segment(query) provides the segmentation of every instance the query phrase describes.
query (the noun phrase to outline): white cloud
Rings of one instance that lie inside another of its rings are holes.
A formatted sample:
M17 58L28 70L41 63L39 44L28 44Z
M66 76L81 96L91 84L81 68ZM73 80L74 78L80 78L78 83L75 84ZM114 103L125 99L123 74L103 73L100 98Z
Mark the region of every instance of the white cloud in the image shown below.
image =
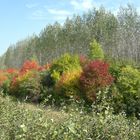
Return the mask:
M45 14L47 13L42 10L37 10L35 11L34 11L31 15L30 19L37 20L42 20L46 19L47 15Z
M31 3L24 5L27 7L25 8L32 9L30 8L35 8L40 4L36 3Z
M94 7L95 5L96 4L92 2L94 1L90 0L71 0L70 3L74 8L76 10L81 10L86 11L92 8L94 4Z
M67 16L72 14L68 11L64 10L62 10L52 9L48 9L48 12L51 14L58 15L62 15L65 16L63 15Z
M66 16L54 16L54 19L57 21L62 21L66 19Z
M83 0L82 5L83 8L87 10L92 8L93 7L92 0Z
M51 9L47 9L47 11L44 9L40 9L42 10L35 10L31 15L29 18L29 19L36 20L45 20L51 17L52 20L61 21L65 20L67 16L68 17L72 16L72 13L68 11L64 10ZM50 15L48 15L49 12Z
M56 9L48 9L47 11L51 14L52 14L54 19L58 21L62 21L66 19L67 17L71 17L72 15L72 13L66 10Z
M73 0L69 3L76 9L81 9L81 7L79 5L78 1L74 0Z

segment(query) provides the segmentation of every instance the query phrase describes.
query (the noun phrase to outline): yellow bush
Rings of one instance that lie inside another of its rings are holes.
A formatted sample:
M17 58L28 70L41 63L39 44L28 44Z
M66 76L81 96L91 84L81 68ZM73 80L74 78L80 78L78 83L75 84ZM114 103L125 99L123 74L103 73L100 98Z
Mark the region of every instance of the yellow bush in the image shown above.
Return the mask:
M56 85L56 92L60 94L64 97L69 97L73 96L75 98L79 98L80 91L79 84L79 78L81 74L82 70L80 67L79 69L71 71L70 73L70 71L63 73L60 79Z

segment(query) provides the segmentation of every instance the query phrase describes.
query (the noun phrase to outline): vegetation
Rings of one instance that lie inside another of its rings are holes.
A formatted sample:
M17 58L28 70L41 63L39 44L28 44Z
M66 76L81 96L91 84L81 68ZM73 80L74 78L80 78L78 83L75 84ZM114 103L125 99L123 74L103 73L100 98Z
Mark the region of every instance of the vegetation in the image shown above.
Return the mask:
M116 85L118 90L117 100L119 100L118 104L120 104L121 101L122 103L120 108L129 114L129 115L136 114L136 116L140 118L139 114L140 110L139 106L140 102L140 71L136 70L138 69L132 68L131 66L128 66L121 68L120 74L118 78L117 79Z
M95 101L96 99L96 93L97 93L103 89L104 88L112 84L113 80L113 78L109 73L109 67L107 63L97 60L93 61L92 61L87 64L83 70L83 73L81 74L80 81L81 86L83 89L85 93L85 98L89 99L87 100Z
M68 140L75 140L79 139L83 140L94 139L98 140L111 139L118 139L122 140L125 139L127 140L132 139L139 140L140 136L140 121L135 119L130 119L132 120L127 119L125 115L121 114L115 115L111 113L110 108L104 112L98 112L94 111L91 113L86 113L85 109L79 106L78 103L73 103L73 106L69 107L69 112L65 113L66 107L61 109L61 111L55 111L52 107L45 110L41 107L36 107L32 105L27 104L18 102L13 102L11 98L7 97L6 98L0 97L0 130L1 128L0 135L0 139L5 140L14 139L19 140L23 139L28 140L32 139L33 140L41 140L39 139L46 140L46 139L53 140L57 140L61 139ZM103 108L106 106L102 106ZM101 105L100 108L101 110Z
M128 5L125 9L121 7L117 17L103 8L102 7L98 10L94 9L90 11L82 16L75 16L71 19L67 19L63 26L57 23L48 26L43 30L39 36L34 36L26 40L19 42L14 46L10 47L4 55L0 59L0 65L1 67L0 74L0 139L5 140L13 139L20 140L47 140L45 139L54 140L60 139L69 140L90 140L95 139L100 140L109 139L118 140L131 139L140 140L140 70L139 66L140 54L140 41L139 32L140 18L136 11L132 6Z
M10 46L7 51L0 59L0 67L3 68L8 67L19 68L25 61L31 58L35 58L38 60L39 64L43 65L47 62L52 62L53 58L57 58L66 53L88 55L89 51L89 45L95 38L99 44L100 43L105 53L105 56L113 57L113 58L121 60L129 60L134 62L139 63L140 59L140 33L139 35L140 29L140 16L137 11L133 6L129 5L126 7L121 7L116 15L107 10L102 7L99 9L93 9L86 13L81 16L77 15L70 19L68 18L66 19L63 25L62 25L57 22L52 25L48 25L41 31L39 35L34 35L24 40L20 41L15 44Z
M104 53L102 49L100 44L95 40L90 44L89 55L88 53L89 58L94 60L95 59L104 59Z
M110 63L111 67L109 66L109 62L100 59L101 54L104 55L102 49L101 51L100 45L96 45L97 50L102 53L95 53L97 59L92 60L91 57L82 59L76 55L65 54L51 63L51 65L47 64L48 65L41 66L34 60L27 60L20 69L16 70L13 69L1 70L0 81L1 85L0 86L1 92L6 95L10 95L15 97L23 101L38 103L46 102L46 105L54 103L59 108L64 101L67 104L71 104L70 100L73 98L75 101L79 101L84 100L86 105L90 106L94 103L98 104L102 103L105 97L108 102L108 105L112 108L114 113L117 114L123 112L128 116L133 116L139 118L140 109L139 105L140 101L140 96L139 92L140 86L140 71L132 66L116 64L111 64ZM95 40L94 43L98 44Z

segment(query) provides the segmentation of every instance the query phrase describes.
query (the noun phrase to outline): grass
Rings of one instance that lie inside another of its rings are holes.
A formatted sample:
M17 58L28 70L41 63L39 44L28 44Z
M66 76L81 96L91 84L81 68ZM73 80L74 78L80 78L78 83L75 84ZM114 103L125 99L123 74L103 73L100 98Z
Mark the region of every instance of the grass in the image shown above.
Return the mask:
M95 111L88 113L83 109L74 103L72 105L67 113L63 110L65 109L58 110L53 107L49 107L46 109L40 106L37 106L25 103L17 102L13 101L9 96L5 97L0 96L0 139L3 140L95 140L140 140L140 121L135 118L127 119L125 114L121 114L117 115L112 114L111 109L108 108L104 111Z

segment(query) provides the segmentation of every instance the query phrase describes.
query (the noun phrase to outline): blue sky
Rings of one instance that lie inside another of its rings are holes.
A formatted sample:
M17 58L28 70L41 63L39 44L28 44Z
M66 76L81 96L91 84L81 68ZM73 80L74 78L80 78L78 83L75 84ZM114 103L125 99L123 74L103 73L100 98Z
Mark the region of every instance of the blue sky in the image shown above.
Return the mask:
M0 0L0 55L2 55L10 45L11 44L15 44L16 42L25 38L32 35L33 33L38 34L47 24L51 24L55 22L56 21L60 21L58 22L63 23L67 16L71 17L74 13L76 14L80 14L87 11L93 7L100 7L100 5L102 5L106 8L111 10L115 13L121 5L122 6L126 5L128 3L133 4L140 12L140 4L139 0Z

